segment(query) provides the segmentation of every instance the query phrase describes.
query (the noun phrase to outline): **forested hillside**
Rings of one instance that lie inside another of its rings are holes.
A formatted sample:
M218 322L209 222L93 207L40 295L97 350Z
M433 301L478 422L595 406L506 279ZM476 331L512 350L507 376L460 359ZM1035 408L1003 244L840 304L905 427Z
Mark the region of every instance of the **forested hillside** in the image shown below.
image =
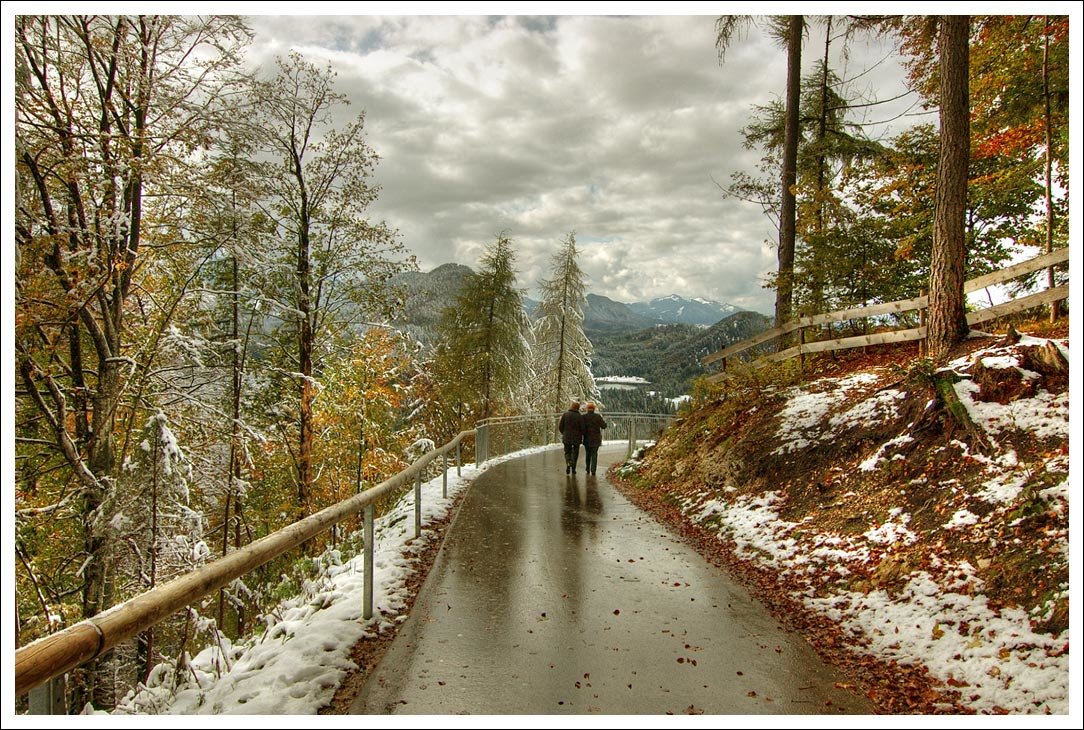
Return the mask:
M639 376L652 383L656 389L672 397L688 393L694 380L708 372L701 362L702 357L757 334L770 326L770 318L754 312L738 312L727 317L706 329L693 325L674 324L662 325L626 334L596 335L593 341L595 348L594 371L597 376L616 375Z

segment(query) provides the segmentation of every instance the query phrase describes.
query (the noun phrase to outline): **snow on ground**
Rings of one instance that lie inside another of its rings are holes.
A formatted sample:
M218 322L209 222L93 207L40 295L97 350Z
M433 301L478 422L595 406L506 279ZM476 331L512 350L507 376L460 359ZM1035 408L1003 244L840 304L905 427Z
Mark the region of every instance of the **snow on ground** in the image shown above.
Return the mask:
M781 414L781 422L777 436L783 444L772 453L776 455L797 451L822 442L821 425L824 417L840 404L846 401L854 389L877 382L878 376L867 373L861 373L847 378L837 379L825 379L818 382L828 390L818 391L807 391L797 386L787 390L788 401Z
M948 591L926 572L918 572L895 597L880 589L867 594L850 592L823 599L809 599L809 605L834 608L843 618L843 626L858 638L866 639L876 654L910 664L917 658L933 673L951 686L961 687L964 699L975 709L991 711L999 707L1014 712L1051 712L1059 715L1069 711L1068 697L1069 660L1067 636L1054 637L1032 631L1027 614L1019 609L990 610L984 597Z
M970 380L961 380L955 384L956 391L973 421L981 426L992 438L1009 429L1019 429L1028 431L1040 438L1069 438L1069 393L1053 394L1041 389L1034 397L1016 400L1006 405L978 401L979 386ZM1023 379L1037 379L1041 377L1038 373L1022 368L1017 357L1011 353L1011 347L996 347L982 350L949 363L950 368L964 370L970 367L972 361L979 360L988 368L1016 369ZM1068 361L1070 354L1066 341L1046 340L1024 335L1020 340L1020 346L1042 346L1049 342L1055 344Z
M907 526L911 517L898 508L892 510L888 521L859 536L820 533L780 518L777 507L783 497L777 492L732 495L736 490L729 486L720 491L705 491L684 500L681 507L689 517L717 530L720 538L735 542L737 555L759 562L803 583L806 604L836 621L877 655L904 663L919 661L951 688L959 688L962 701L980 712L1069 713L1069 675L1068 630L1057 637L1032 631L1029 615L1020 609L990 607L974 567L965 560L951 565L934 556L938 577L924 571L909 573L903 588L890 593L874 586L866 593L852 591L842 579L861 567L864 573L890 562L894 545L912 543L917 537ZM838 412L847 392L875 384L877 376L869 373L818 383L819 391L790 388L777 435L783 444L774 454L787 454L827 440L842 427L892 418L902 393L891 390L876 392L844 412ZM992 437L1012 429L1026 430L1038 436L1068 438L1069 418L1068 393L1055 395L1045 392L1004 405L977 400L978 387L963 379L955 389L971 415ZM965 443L955 441L946 446L983 465L987 480L976 493L968 495L955 479L938 485L965 500L983 502L1000 510L1010 509L1037 465L1020 463L1016 453L1009 448L994 456L971 454ZM1042 468L1066 478L1038 494L1052 511L1062 513L1069 508L1068 455L1050 455ZM949 535L980 528L985 520L962 506L942 525ZM906 434L885 443L858 465L865 472L878 469L886 450L912 440ZM987 367L1018 367L1016 359L996 348L980 353ZM1068 560L1068 534L1063 536L1062 560ZM1026 337L1021 344L1040 345L1047 341ZM1066 343L1054 342L1068 358ZM967 360L952 364L961 368Z
M1040 438L1062 437L1069 438L1069 393L1053 394L1042 390L1034 398L1023 398L1005 405L994 402L988 403L977 400L979 386L970 380L962 380L954 386L970 417L991 436L995 437L1005 430L1017 428L1031 432Z
M891 520L859 537L824 534L798 534L799 524L780 519L774 507L780 496L773 492L754 497L743 495L731 504L716 499L686 500L685 512L699 521L717 523L720 536L735 541L739 554L807 582L805 604L838 622L877 655L907 664L918 660L950 687L963 687L963 700L977 710L991 712L1000 707L1012 712L1067 713L1069 672L1068 633L1055 637L1032 631L1028 615L1020 609L992 610L981 590L983 586L968 563L941 566L945 576L940 584L926 572L912 574L904 588L891 594L879 589L864 593L838 589L831 582L852 572L849 566L874 564L894 542L911 543L916 537L906 526L910 516L897 511ZM951 520L956 525L973 524L978 518L962 509Z
M208 647L191 659L190 668L179 686L172 688L172 667L160 664L145 687L123 699L113 714L314 714L331 700L337 687L354 666L349 655L356 642L404 621L409 579L417 569L415 558L435 536L432 531L423 529L421 540L414 540L414 492L410 488L391 511L374 521L374 617L368 621L362 620L364 581L364 552L342 563L334 551L315 559L324 562L323 577L307 583L300 596L283 602L261 618L266 628L261 634L233 646L224 638L221 646ZM537 447L490 459L481 468L464 464L461 477L449 468L447 499L442 497L442 479L440 475L422 485L422 528L445 516L456 495L491 465L527 454L561 446Z

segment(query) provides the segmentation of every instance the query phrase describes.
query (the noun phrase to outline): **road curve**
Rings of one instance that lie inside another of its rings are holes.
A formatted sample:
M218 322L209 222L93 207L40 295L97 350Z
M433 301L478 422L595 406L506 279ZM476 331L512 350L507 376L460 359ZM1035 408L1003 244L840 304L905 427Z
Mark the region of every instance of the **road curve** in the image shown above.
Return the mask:
M832 666L826 665L800 636L784 631L746 590L625 499L601 476L565 476L562 451L555 449L491 466L471 487L411 613L383 660L373 669L352 706L351 713L473 714L716 714L871 713L874 708L864 697L850 690ZM606 446L600 453L600 472L624 456L624 448Z

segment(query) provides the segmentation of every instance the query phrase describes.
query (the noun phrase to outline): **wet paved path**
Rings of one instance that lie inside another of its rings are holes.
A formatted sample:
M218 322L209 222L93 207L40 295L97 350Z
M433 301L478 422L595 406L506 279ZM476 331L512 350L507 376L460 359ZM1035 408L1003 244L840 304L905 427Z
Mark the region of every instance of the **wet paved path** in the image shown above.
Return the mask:
M625 499L600 474L625 456L624 447L605 446L599 453L599 477L565 477L560 449L496 464L478 478L468 494L408 620L352 706L353 713L476 714L622 714L700 711L711 714L872 712L864 697L834 686L842 679L798 636L782 631L764 608L741 587Z

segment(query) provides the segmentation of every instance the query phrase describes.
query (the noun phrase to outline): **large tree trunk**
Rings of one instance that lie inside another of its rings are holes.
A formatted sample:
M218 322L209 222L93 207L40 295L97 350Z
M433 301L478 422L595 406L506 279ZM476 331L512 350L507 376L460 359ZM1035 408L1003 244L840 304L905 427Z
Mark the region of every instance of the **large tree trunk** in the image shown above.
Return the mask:
M968 41L969 16L943 16L940 21L939 45L940 51L940 151L935 206L934 233L930 280L929 320L927 338L930 354L935 359L944 359L953 345L962 341L968 334L963 291L966 258L965 235L965 219L970 138L968 91L969 58Z
M1049 80L1049 41L1050 31L1049 18L1044 16L1043 79L1045 152L1044 174L1045 232L1046 253L1053 252L1053 238L1054 216L1052 197L1052 135L1051 96ZM1050 322L1054 322L1058 319L1059 302L1052 302L1050 306ZM1048 288L1054 288L1055 284L1054 268L1049 268L1047 272L1047 280Z
M298 491L298 519L308 515L312 480L312 442L313 438L312 423L313 418L312 407L314 392L312 385L313 367L313 333L310 296L310 256L307 230L303 229L299 244L299 263L298 272L300 288L299 308L300 312L299 360L301 377L300 412L299 472Z
M793 307L793 275L795 252L796 201L795 194L799 125L800 86L801 82L801 46L804 23L802 15L792 15L790 19L787 42L788 64L783 158L782 163L782 190L778 255L778 272L775 317L775 325L780 326L790 318ZM778 347L783 348L787 345L782 338Z
M83 510L84 546L86 557L83 592L83 618L89 618L109 608L113 604L112 564L107 533L109 486L113 481L116 459L114 432L115 411L119 403L123 381L118 360L100 358L99 390L92 399L92 435L89 441L87 466L96 479L96 485L86 487ZM83 703L90 701L99 709L111 709L115 703L112 673L114 652L110 650L88 665L85 682L86 695L81 698ZM122 331L120 312L114 312L117 316L110 324L115 333ZM120 352L119 333L113 344L113 352Z

